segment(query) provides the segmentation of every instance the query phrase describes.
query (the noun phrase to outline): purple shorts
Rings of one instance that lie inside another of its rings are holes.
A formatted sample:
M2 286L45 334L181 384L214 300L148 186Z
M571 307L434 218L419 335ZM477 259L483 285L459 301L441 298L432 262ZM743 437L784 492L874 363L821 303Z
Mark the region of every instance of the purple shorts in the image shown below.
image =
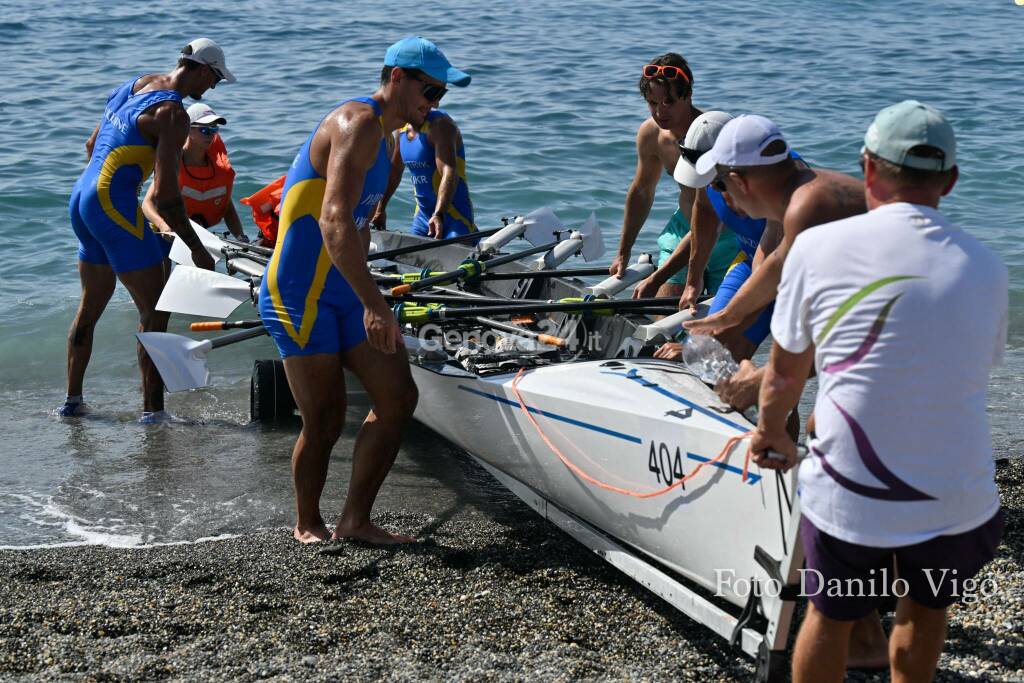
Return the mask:
M915 545L889 548L878 548L845 542L818 530L806 517L802 517L800 527L806 558L806 569L802 575L802 591L821 613L834 620L853 621L862 618L877 608L885 597L907 595L920 605L935 609L944 609L978 588L972 579L995 555L1004 527L1004 514L1000 509L990 520L972 530L956 535L939 536Z

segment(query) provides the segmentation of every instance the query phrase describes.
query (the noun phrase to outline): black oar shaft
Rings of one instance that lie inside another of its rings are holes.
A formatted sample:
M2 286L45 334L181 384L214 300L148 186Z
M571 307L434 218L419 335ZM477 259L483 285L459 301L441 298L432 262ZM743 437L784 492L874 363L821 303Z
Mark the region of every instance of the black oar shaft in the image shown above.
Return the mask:
M218 337L211 340L211 348L218 348L267 334L266 328L262 326L250 329L245 329L229 334Z
M578 277L602 275L609 275L609 271L607 267L593 267L589 268L567 269L562 270L552 269L533 271L512 272L504 273L495 273L489 272L480 277L481 279L488 280L506 280L529 279L556 277Z
M479 262L486 269L509 263L524 257L548 251L558 244L560 240L556 240L549 243L533 247L508 255ZM414 291L449 282L467 277L466 271L461 269L455 270L425 278L410 284L410 289Z
M259 255L269 257L273 255L273 249L226 238L224 242L244 251L248 251Z
M436 240L423 244L411 245L374 253L367 256L368 261L384 259L388 259L396 256L428 250L448 245L469 242L494 234L506 227L502 227L469 233L468 234L442 240Z
M653 309L676 311L677 309L665 305L678 302L675 297L661 297L659 298L611 300L596 300L584 302L562 302L535 304L516 304L511 302L500 306L477 306L455 309L439 309L431 316L441 320L460 317L475 316L500 315L514 313L582 312L590 310L606 310Z

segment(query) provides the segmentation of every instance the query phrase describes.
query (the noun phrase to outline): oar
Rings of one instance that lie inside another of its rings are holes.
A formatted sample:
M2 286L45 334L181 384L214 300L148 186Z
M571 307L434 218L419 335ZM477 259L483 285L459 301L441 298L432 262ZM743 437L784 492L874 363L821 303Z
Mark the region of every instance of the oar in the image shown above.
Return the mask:
M556 248L563 240L557 240L530 248L514 253L484 261L473 259L467 259L455 270L424 278L415 282L402 284L392 289L390 294L397 296L413 291L425 289L435 285L444 284L465 280L479 276L501 265ZM599 248L603 251L603 244L599 230L590 230L586 235L574 230L567 241L572 243L573 253L589 249L590 243L597 243Z
M497 297L470 297L447 294L431 294L412 293L399 297L393 297L389 294L385 294L385 298L403 301L426 303L466 305L510 305L521 306L529 304L576 303L595 300L591 297L568 297L557 300L527 299L516 299ZM636 306L641 308L653 306L665 307L677 304L678 297L660 297L632 300L646 302ZM610 299L596 299L603 301L614 301ZM677 308L672 312L678 312Z
M192 227L199 239L216 263L222 258L221 249L224 245L223 240L193 221L190 221ZM191 251L176 234L168 257L176 263L191 266L196 266L191 257Z
M227 317L242 303L251 299L253 287L251 283L224 274L181 264L173 269L157 303L156 310L207 317Z
M494 228L440 240L433 240L427 243L406 246L384 251L377 251L369 254L367 258L368 261L392 258L396 256L428 250L440 247L472 241L480 238L481 236L492 235L505 228Z
M218 331L232 329L249 329L263 327L263 322L258 319L254 320L232 321L213 321L195 322L190 324L190 331Z
M257 328L243 330L212 339L195 340L176 334L157 332L137 332L136 336L156 366L168 391L172 392L198 388L207 385L209 381L209 374L206 357L211 350L239 342L266 334L266 329L261 326Z
M504 315L519 313L533 313L566 312L571 313L588 312L594 314L613 314L617 311L622 310L650 309L658 306L660 311L667 309L658 305L665 303L663 299L639 299L595 300L591 301L517 304L510 302L504 305L492 306L472 306L451 309L440 306L412 306L407 303L400 303L392 308L401 323L419 324L435 320L442 320L477 316ZM673 308L667 310L677 310Z
M481 316L478 316L473 319L485 326L526 338L531 339L560 348L564 348L568 345L568 341L563 338L526 329L510 323L505 323Z

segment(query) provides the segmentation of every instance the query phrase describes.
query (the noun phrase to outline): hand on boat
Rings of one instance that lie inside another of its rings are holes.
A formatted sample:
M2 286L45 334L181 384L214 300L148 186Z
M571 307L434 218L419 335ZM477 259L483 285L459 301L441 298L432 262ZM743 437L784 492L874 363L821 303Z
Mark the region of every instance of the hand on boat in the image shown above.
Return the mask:
M778 433L763 432L760 427L752 433L750 447L753 454L752 459L759 467L787 471L796 465L798 461L798 449L796 444L790 436L784 430Z
M621 279L623 276L627 267L630 255L629 253L623 254L619 253L615 258L609 268L609 273Z
M381 305L367 306L364 311L364 324L367 335L367 340L373 348L387 354L394 354L398 348L405 348L400 328L394 314L388 306L382 303Z
M668 342L659 347L653 354L655 358L673 361L681 361L682 357L682 344L675 342Z
M693 334L699 334L718 335L740 324L742 321L734 320L727 306L725 309L700 319L683 322L683 326L688 333Z
M655 280L653 275L646 278L636 285L633 291L632 296L633 299L655 297L660 286L660 284Z
M687 285L684 290L679 300L678 307L680 311L689 309L693 314L697 314L697 308L698 298L701 292L695 287L691 285Z
M716 384L715 389L721 399L726 403L739 411L743 411L757 404L763 371L749 360L743 360L739 365L737 372Z
M371 226L375 229L382 230L386 230L386 210L378 207L371 218L370 221Z

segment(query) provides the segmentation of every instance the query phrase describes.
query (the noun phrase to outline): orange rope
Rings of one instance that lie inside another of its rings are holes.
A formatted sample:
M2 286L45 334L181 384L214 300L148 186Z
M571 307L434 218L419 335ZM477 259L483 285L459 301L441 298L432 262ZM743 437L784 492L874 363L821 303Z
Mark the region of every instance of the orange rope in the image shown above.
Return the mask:
M521 368L513 380L512 389L520 407L543 441L560 460L568 468L582 479L600 488L616 493L642 499L659 496L679 487L696 476L705 465L712 465L725 459L736 444L750 436L753 432L748 432L730 437L718 455L713 459L700 463L692 472L675 482L661 489L646 493L623 488L600 481L589 475L567 458L552 442L543 431L539 424L528 408L519 390L518 385L525 372L526 368ZM743 481L746 482L748 467L752 452L748 446L743 472Z

